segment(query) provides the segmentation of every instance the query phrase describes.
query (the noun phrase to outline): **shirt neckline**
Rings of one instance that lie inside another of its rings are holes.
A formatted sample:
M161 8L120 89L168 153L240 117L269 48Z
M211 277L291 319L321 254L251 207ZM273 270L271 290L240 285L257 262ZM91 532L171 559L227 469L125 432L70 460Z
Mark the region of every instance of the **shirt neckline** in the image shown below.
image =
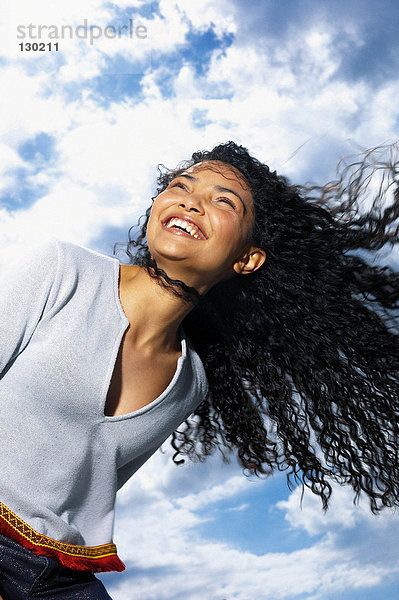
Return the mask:
M182 325L179 329L179 334L181 346L181 356L178 358L175 372L169 384L161 394L148 404L143 407L131 412L119 415L110 416L104 414L106 398L114 369L116 360L122 340L124 334L130 323L124 312L119 295L120 264L118 258L110 257L114 261L113 286L115 303L124 327L120 330L116 345L115 343L112 359L112 369L110 373L107 373L106 380L107 385L105 390L105 394L102 394L102 408L104 421L118 421L131 419L137 416L143 415L157 406L167 397L175 386L180 377L187 354L187 345L186 338Z

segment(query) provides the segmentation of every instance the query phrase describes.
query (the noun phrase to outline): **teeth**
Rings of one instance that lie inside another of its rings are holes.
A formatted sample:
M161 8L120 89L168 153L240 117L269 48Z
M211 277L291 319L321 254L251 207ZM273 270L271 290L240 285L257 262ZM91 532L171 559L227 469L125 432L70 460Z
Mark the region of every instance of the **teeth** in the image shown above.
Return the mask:
M193 237L197 239L201 239L197 232L198 228L194 225L184 220L182 220L178 218L173 218L171 219L170 219L166 226L167 228L178 227L185 230L186 231Z

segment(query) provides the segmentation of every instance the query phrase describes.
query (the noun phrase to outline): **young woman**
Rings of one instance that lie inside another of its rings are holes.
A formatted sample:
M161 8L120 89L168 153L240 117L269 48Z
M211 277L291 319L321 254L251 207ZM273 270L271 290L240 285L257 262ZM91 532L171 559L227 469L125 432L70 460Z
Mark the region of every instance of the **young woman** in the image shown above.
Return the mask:
M352 485L356 496L367 495L373 512L399 504L398 415L398 334L394 320L399 294L399 277L391 269L370 263L370 253L398 242L399 197L395 186L392 202L382 205L387 190L380 188L369 210L359 213L357 204L369 182L369 155L344 187L341 181L317 191L318 203L249 155L246 149L229 141L208 152L197 152L182 168L159 175L159 189L136 240L130 239L127 250L133 264L120 266L118 260L63 242L53 241L3 277L0 289L0 390L2 413L0 428L0 588L5 598L110 598L93 572L124 569L112 540L115 493L173 431L174 460L181 463L182 455L205 457L219 447L226 453L235 449L243 469L259 475L286 469L289 480L311 487L327 508L332 480Z

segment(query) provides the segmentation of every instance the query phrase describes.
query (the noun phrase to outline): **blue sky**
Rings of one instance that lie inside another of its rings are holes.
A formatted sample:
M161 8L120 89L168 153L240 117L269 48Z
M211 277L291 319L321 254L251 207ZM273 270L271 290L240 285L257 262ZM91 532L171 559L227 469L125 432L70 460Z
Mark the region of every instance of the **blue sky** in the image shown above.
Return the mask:
M289 0L177 0L104 2L100 0L39 1L17 0L6 7L0 30L0 263L5 262L16 253L53 235L110 254L115 242L125 240L128 229L150 204L158 162L172 167L195 151L232 139L247 146L254 155L297 183L333 179L336 165L343 156L399 138L399 7L390 0ZM392 512L373 517L363 502L355 508L350 490L337 487L330 510L324 515L318 500L307 493L300 509L300 490L289 491L282 474L265 481L244 478L234 460L227 466L217 457L207 462L175 468L166 444L163 453L157 453L121 491L118 501L115 540L128 569L123 573L102 576L115 600L396 600L399 587L399 518ZM118 39L58 39L59 51L20 51L20 41L50 41L17 38L17 25L94 26L102 28L130 24L146 27L147 38L125 36Z

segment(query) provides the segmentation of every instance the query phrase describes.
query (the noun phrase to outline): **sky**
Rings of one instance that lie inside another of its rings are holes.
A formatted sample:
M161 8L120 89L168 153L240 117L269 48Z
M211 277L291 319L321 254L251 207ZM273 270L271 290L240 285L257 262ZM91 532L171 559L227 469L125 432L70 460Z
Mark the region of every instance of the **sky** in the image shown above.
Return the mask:
M0 264L53 236L112 255L114 242L126 242L128 230L151 203L159 162L171 168L197 151L232 139L295 183L322 183L334 178L338 160L370 147L395 141L399 136L399 6L394 1L356 0L177 0L104 2L100 0L16 0L12 3L0 0ZM227 465L217 456L205 462L174 467L168 443L123 487L118 496L115 541L127 571L100 576L115 600L396 600L399 587L399 518L389 510L374 517L363 500L355 507L350 489L335 488L331 507L325 515L317 498L306 492L301 507L301 489L288 490L283 473L266 480L244 477L234 458Z

